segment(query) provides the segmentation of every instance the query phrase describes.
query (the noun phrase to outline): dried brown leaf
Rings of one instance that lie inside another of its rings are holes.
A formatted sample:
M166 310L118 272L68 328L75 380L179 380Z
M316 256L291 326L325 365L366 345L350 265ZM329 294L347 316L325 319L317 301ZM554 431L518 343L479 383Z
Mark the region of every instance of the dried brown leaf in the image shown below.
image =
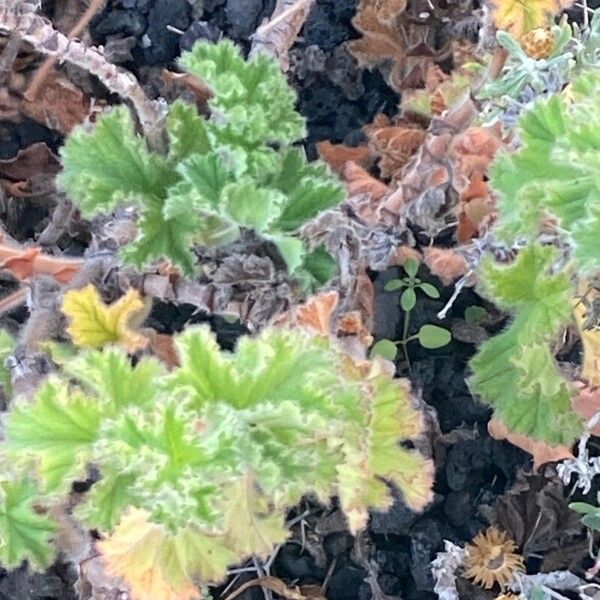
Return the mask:
M386 61L391 61L393 65L390 77L390 83L398 92L402 81L407 45L406 39L403 29L396 23L394 18L390 17L392 4L388 2L386 7L375 0L364 0L359 6L357 14L352 21L355 28L362 34L362 38L348 43L349 50L355 57L361 67L372 67ZM397 4L404 10L406 2L403 0Z
M423 250L425 263L433 275L439 278L445 285L449 285L467 273L469 269L468 263L463 255L459 252L453 249L433 247L428 247Z
M586 420L591 419L600 409L600 388L591 386L581 381L574 381L573 385L577 391L576 395L572 399L571 403L574 410ZM590 430L593 435L600 436L600 424L598 424Z
M420 147L425 138L426 132L410 124L404 123L396 124L392 122L384 115L377 115L371 124L364 128L369 138L369 143L372 153L379 157L379 167L383 178L393 178L399 175L401 170L408 162Z
M338 304L339 297L337 292L332 291L319 294L310 298L296 309L296 319L299 326L311 329L319 334L329 336L332 331L332 316Z
M342 171L347 162L353 162L364 168L369 168L373 161L370 156L369 148L365 146L351 147L344 144L334 144L327 140L318 142L316 146L320 157L327 163L334 172L339 173Z
M84 121L90 112L90 99L59 72L51 71L45 78L34 100L30 101L24 100L22 104L22 113L37 122L64 135L69 134L72 129Z
M141 332L149 341L148 349L171 370L179 366L179 360L172 335L161 334L150 328L141 329Z
M34 173L39 176L54 177L60 169L60 164L58 156L43 142L36 142L19 151L17 155L13 158L0 160L0 178L15 181L13 182L28 181Z
M170 86L182 87L190 91L194 94L199 110L207 110L207 102L213 95L211 89L198 78L188 73L176 73L167 69L163 69L162 74L162 78L165 85Z
M365 194L376 204L380 200L389 192L388 186L382 182L376 179L363 168L354 162L347 162L344 166L341 172L341 177L344 182L349 195L351 196Z

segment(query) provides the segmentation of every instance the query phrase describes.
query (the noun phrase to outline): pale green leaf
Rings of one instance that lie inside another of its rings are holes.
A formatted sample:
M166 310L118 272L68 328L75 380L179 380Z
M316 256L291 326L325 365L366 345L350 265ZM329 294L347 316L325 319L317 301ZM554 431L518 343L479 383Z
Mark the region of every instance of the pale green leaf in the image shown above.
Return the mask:
M392 292L392 291L396 291L406 286L407 285L403 280L399 279L394 279L392 280L387 282L384 287L385 291Z
M403 310L406 312L413 310L416 304L416 294L413 288L409 287L402 293L400 300L400 304Z
M127 107L119 106L99 117L93 129L88 132L81 125L72 131L61 150L63 169L56 180L67 192L85 216L91 216L99 212L112 210L117 204L131 201L143 203L148 199L163 197L168 187L176 180L176 176L168 166L165 159L149 151L143 138L135 133L133 120Z
M169 139L169 147L168 158L171 164L176 165L191 156L199 157L211 153L212 147L205 119L199 116L196 107L177 99L170 107L166 120L166 128Z
M419 267L419 263L415 259L409 258L404 262L403 267L408 276L413 278L417 275Z
M422 283L417 286L430 298L437 299L441 296L437 288L433 285L429 283Z
M447 345L451 340L451 333L447 329L430 324L426 324L420 328L417 334L418 341L424 348L433 349L439 348Z
M398 350L396 345L392 340L382 339L375 343L372 347L370 351L370 356L373 357L379 356L390 361L394 361L397 355Z
M0 562L6 569L13 569L19 567L24 560L28 560L30 565L36 570L41 570L49 566L53 559L55 552L50 540L58 529L48 516L39 514L34 510L33 505L37 499L37 490L35 485L29 478L25 478L20 481L5 481L0 483Z
M12 411L6 427L6 448L13 455L22 458L29 456L35 457L39 462L39 472L44 489L52 492L67 491L75 478L84 476L86 461L90 454L92 445L97 438L104 408L102 404L74 391L70 391L65 384L54 381L47 381L37 393L33 405L17 405Z
M15 343L12 337L6 330L2 329L0 332L0 387L6 398L9 398L12 392L11 375L9 369L4 366L4 363L7 358L13 351Z
M223 208L238 225L252 229L259 233L266 232L280 214L284 196L276 190L263 188L257 188L255 183L249 180L230 184L225 187L222 192L223 202Z

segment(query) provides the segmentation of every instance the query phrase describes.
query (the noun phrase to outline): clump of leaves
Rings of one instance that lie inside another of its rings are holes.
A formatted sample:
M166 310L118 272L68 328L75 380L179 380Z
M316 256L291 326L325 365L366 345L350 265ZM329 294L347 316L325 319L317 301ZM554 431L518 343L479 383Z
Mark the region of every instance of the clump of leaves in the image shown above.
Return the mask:
M106 536L98 545L110 573L124 578L131 587L134 598L194 598L195 583L221 580L228 566L251 554L264 555L288 536L284 524L286 510L311 490L324 502L336 494L354 532L366 524L368 507L383 509L390 504L390 482L401 490L409 507L421 508L431 499L432 467L428 461L398 443L421 433L421 419L411 405L406 388L382 369L380 363L355 363L328 338L299 329L267 329L256 337L241 338L234 353L221 352L213 334L206 326L188 329L176 339L180 365L168 374L158 361L145 355L134 366L119 346L85 350L63 361L61 371L46 380L31 403L16 405L7 417L2 449L15 471L14 482L0 485L4 500L0 507L0 561L11 567L28 558L37 568L47 565L53 554L47 543L57 525L40 508L57 502L69 491L72 481L85 477L88 464L97 465L102 476L75 511L84 524Z
M600 242L595 234L600 223L600 209L596 200L600 191L597 175L597 148L600 141L600 119L595 100L600 89L600 75L593 71L579 77L574 81L568 94L556 94L546 100L539 101L520 120L518 134L522 142L521 148L513 154L501 153L492 167L490 180L500 197L500 215L496 231L503 241L513 243L517 240L535 240L542 231L553 230L570 249L574 265L582 276L594 276L600 269L599 256Z
M493 12L493 18L496 26L500 29L509 31L518 38L535 28L547 26L554 16L572 4L572 0L492 0Z
M218 246L234 241L243 229L251 229L276 246L291 274L302 268L307 252L297 233L300 226L320 212L340 202L345 193L322 162L308 163L304 151L292 145L305 136L305 121L293 106L296 98L275 60L262 55L246 62L230 41L215 43L200 42L179 61L187 71L203 80L213 91L210 120L200 117L194 107L178 100L170 106L165 125L169 143L168 152L161 153L150 150L145 140L136 133L131 113L124 107L118 107L101 116L91 131L79 126L69 137L62 150L63 169L57 179L85 216L90 217L125 204L135 205L139 213L137 238L123 250L124 259L139 267L155 259L167 258L189 275L196 271L192 245Z
M385 290L389 292L403 290L400 296L400 305L404 313L402 338L397 341L382 339L373 346L371 352L372 356L381 356L389 360L394 360L397 355L398 346L401 346L403 351L408 368L410 369L410 362L407 347L409 342L416 340L425 348L434 349L447 345L451 339L451 334L447 329L431 324L423 325L415 335L409 335L410 320L411 314L417 303L417 290L432 298L436 299L440 297L439 291L433 284L421 281L417 276L419 264L415 259L408 259L403 266L406 276L402 278L391 280L385 284Z
M506 31L498 31L497 40L508 52L506 64L500 77L486 84L479 93L479 98L488 101L484 109L484 118L487 123L499 120L508 126L514 126L525 109L531 107L538 98L560 92L578 73L600 66L600 13L595 12L588 29L581 31L576 24L570 24L565 20L549 29L548 34L553 39L553 46L547 57L539 58L532 57L527 51L527 38L520 40Z
M597 149L600 142L600 121L595 100L600 89L600 75L592 70L573 81L568 94L562 93L537 102L521 119L518 131L523 146L515 153L499 155L491 170L491 182L500 197L496 234L509 245L526 245L512 266L502 267L489 263L483 268L483 286L494 301L516 315L511 325L502 333L484 344L471 364L474 374L472 381L473 389L494 406L499 416L512 431L538 438L553 444L570 444L582 429L581 418L574 413L570 401L574 391L561 373L552 354L552 346L562 327L569 322L577 287L600 272L598 230L600 223L600 210L598 206ZM538 241L542 233L562 251L542 246ZM584 365L593 357L584 358Z
M470 363L473 373L470 384L474 392L480 395L481 399L494 407L497 416L511 431L546 441L551 444L570 444L583 429L582 419L571 408L572 388L560 371L552 352L552 344L558 337L561 327L570 321L571 311L572 285L567 274L551 272L558 253L551 247L532 244L521 251L513 264L506 266L497 265L491 259L484 261L480 271L483 291L499 306L514 315L511 323L504 331L485 342Z

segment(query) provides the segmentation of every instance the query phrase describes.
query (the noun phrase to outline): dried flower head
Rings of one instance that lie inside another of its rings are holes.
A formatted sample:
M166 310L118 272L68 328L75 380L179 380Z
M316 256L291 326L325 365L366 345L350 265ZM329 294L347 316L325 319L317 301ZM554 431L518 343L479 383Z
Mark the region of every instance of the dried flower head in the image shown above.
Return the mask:
M554 34L549 28L537 28L530 31L522 38L521 42L523 49L528 56L537 60L548 58L554 49L556 40Z
M480 532L466 548L467 552L465 576L488 590L497 582L504 589L511 581L516 573L524 570L523 558L515 552L516 544L507 537L506 533L490 526L485 532Z

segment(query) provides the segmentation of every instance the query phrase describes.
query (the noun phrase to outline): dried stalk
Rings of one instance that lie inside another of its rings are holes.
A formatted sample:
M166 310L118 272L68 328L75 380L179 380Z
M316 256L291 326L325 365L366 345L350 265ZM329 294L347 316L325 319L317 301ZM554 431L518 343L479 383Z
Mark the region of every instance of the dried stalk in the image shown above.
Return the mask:
M271 19L258 28L252 37L252 47L250 53L250 57L254 56L259 53L265 53L278 59L282 69L285 73L289 68L288 51L294 42L310 11L314 0L278 0Z
M48 57L34 75L30 84L24 94L25 99L31 102L35 100L47 76L57 62L57 57ZM92 0L90 4L75 26L70 30L68 35L69 39L77 38L84 31L91 20L105 5L105 0Z
M142 128L152 148L160 149L164 146L162 127L164 112L160 103L149 99L134 76L130 73L108 62L100 49L69 38L55 29L47 19L34 13L34 5L13 0L0 0L0 32L9 34L15 31L25 41L33 45L37 51L62 61L66 61L76 65L94 75L106 86L109 91L132 103L136 111Z
M29 291L27 287L22 287L1 299L0 300L0 315L3 315L17 308L26 302Z
M63 283L70 281L74 275L80 271L84 264L84 259L57 257L43 253L38 247L25 248L8 245L0 240L0 268L9 269L19 280L25 280L38 275L48 275Z

